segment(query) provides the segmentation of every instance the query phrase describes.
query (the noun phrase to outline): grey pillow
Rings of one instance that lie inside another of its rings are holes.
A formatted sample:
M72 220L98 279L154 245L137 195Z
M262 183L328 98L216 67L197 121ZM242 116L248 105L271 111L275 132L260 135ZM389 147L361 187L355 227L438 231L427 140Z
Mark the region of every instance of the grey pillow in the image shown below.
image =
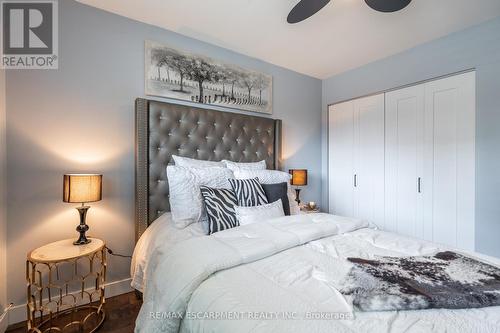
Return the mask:
M290 206L287 193L288 185L285 181L281 183L271 184L261 184L269 203L272 203L280 199L281 199L283 207L284 214L289 217L290 213Z

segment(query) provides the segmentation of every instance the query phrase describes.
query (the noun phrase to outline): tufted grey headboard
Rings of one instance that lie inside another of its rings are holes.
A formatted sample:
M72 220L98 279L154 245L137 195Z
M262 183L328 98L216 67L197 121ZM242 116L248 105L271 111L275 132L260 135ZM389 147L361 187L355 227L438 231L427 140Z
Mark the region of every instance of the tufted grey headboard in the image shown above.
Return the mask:
M135 107L136 133L135 158L136 162L135 179L136 241L153 221L162 214L170 210L168 197L169 191L166 173L167 165L173 163L172 158L173 154L197 159L219 161L225 159L240 162L251 162L266 160L268 169L279 169L281 156L281 121L263 117L245 115L174 104L138 98Z

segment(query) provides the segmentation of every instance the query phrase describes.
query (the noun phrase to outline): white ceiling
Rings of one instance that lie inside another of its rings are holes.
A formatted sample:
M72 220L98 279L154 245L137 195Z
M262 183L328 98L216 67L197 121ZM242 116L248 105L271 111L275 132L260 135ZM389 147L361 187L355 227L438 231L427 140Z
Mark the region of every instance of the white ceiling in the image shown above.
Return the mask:
M321 11L307 20L295 25L286 24L287 14L299 0L94 0L78 0L83 3L140 21L155 25L290 69L322 79L397 53L423 43L479 23L500 15L500 0L415 0L405 9L396 13L379 13L369 8L363 0L333 0Z

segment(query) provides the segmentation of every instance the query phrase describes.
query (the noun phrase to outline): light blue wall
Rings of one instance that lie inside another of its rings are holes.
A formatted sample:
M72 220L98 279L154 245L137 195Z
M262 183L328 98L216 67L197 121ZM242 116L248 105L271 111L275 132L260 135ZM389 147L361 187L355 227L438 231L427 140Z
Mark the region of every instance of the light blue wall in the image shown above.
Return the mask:
M274 118L283 119L284 168L309 168L310 184L303 191L304 200L320 201L321 191L321 81L230 51L68 0L59 1L60 62L58 70L26 70L8 71L7 78L8 205L8 280L9 300L19 305L25 300L24 263L27 251L48 242L75 236L77 214L72 205L64 204L61 199L62 175L66 172L96 171L104 173L104 188L103 201L93 204L88 217L92 235L103 237L114 251L130 254L134 246L134 102L136 97L144 97L144 41L148 39L165 43L189 51L199 53L272 75L274 80ZM129 276L129 260L110 257L108 281L124 279Z
M500 87L500 18L485 23L425 44L404 52L330 78L323 81L322 103L323 107L322 120L322 176L323 180L322 197L322 206L326 207L328 194L327 179L327 105L348 99L401 86L428 79L468 69L475 68L477 73L476 160L476 247L478 252L500 257Z
M7 306L7 287L6 283L7 279L6 270L6 254L7 248L6 243L7 237L6 233L7 229L6 198L6 123L5 100L5 71L0 68L0 314ZM6 329L6 319L0 320L0 332Z

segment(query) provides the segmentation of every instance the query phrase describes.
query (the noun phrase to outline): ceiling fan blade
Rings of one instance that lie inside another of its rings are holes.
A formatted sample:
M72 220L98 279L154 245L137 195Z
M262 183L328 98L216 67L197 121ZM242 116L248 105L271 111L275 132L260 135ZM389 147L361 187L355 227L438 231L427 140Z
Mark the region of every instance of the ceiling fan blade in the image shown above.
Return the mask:
M385 13L395 12L401 10L410 4L412 0L365 0L366 4L373 9L380 12L387 12Z
M328 4L331 0L302 0L292 9L287 18L287 22L291 24L297 23L302 21L308 18L316 13Z

